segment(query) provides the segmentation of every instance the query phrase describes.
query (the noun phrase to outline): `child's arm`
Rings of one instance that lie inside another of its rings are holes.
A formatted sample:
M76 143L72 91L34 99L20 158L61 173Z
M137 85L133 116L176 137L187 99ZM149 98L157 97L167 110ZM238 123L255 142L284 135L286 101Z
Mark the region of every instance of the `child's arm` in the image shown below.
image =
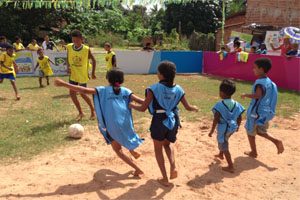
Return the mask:
M131 97L131 101L133 101L139 104L143 104L144 101L145 100L139 97L134 94L132 94Z
M51 60L49 58L49 62L53 64L54 65L56 64Z
M185 108L185 109L189 111L193 111L197 112L198 110L197 106L190 105L187 101L184 95L181 100L181 102Z
M236 132L240 131L239 130L240 124L241 126L242 119L242 115L240 115L237 120L237 123L238 127Z
M35 65L34 71L36 71L37 67L38 69L39 63L37 61L36 67Z
M241 97L243 99L245 99L245 97L255 99L260 99L263 95L263 90L261 86L259 85L257 85L256 89L254 94L242 94Z
M141 112L145 112L147 109L153 98L153 94L150 90L149 92L148 90L146 98L142 103L141 101L141 105L136 105L132 103L129 104L129 107L136 110Z
M76 85L73 85L66 82L60 79L56 78L54 82L55 86L60 87L64 87L74 91L77 92L85 94L96 94L96 89L94 88L88 88Z
M118 66L116 64L116 56L114 54L112 57L112 63L113 67L114 67Z
M212 137L212 135L214 132L216 127L220 120L221 116L219 112L215 112L214 117L214 118L211 130L208 136L211 137Z
M1 66L9 70L13 70L11 69L13 68L5 66L3 61L0 61L0 66Z
M92 60L92 79L96 79L95 71L96 69L96 62L95 58L91 52L90 48L89 50L89 53L88 58Z

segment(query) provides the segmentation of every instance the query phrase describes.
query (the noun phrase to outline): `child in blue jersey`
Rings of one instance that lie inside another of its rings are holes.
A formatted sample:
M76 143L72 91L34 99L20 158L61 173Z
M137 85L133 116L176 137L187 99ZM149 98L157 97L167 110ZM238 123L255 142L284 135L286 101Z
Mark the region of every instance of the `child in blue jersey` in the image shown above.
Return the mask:
M182 88L178 85L174 84L174 80L176 73L176 68L175 64L171 62L166 61L159 64L158 69L158 76L159 82L149 87L146 91L146 98L142 104L138 105L131 103L130 107L142 112L146 111L148 107L150 112L153 116L150 129L152 138L154 143L154 147L156 159L163 177L160 179L158 179L159 183L165 186L170 186L170 185L165 166L163 152L163 148L164 148L170 163L170 179L176 178L178 174L175 163L174 152L170 144L171 143L175 143L176 139L177 132L180 125L178 114L178 110L177 105L181 102L188 111L196 111L199 109L197 107L189 105L185 97L185 94Z
M212 111L214 114L214 118L212 127L208 137L211 137L214 132L217 126L217 138L219 150L219 154L215 156L221 159L224 159L223 155L225 155L226 160L229 166L225 167L222 167L222 170L233 173L234 169L233 164L229 150L229 145L228 141L230 136L235 132L238 131L240 125L242 120L242 114L245 110L243 106L237 102L232 99L231 97L236 91L235 83L226 79L222 81L220 86L220 90L219 94L222 99L213 107Z
M88 88L81 86L70 84L60 79L55 79L55 85L65 87L76 92L87 94L93 94L94 98L94 104L97 116L99 129L108 144L111 144L113 149L120 158L126 163L135 169L134 176L140 176L144 174L142 170L122 151L122 146L128 149L135 159L139 158L140 154L134 151L142 142L142 140L134 131L133 123L131 111L129 108L129 104L132 100L138 103L142 103L144 99L141 99L135 95L128 89L120 86L124 81L124 73L116 68L107 72L107 79L110 85L108 86L101 86L94 88Z
M244 94L240 97L245 98L251 98L251 102L249 107L247 111L247 119L245 127L248 135L248 139L250 144L251 150L250 152L245 152L246 155L256 158L257 154L255 138L256 134L263 137L272 142L276 145L278 154L282 153L284 150L283 142L279 140L267 133L268 126L268 122L274 117L277 101L278 92L277 91L277 86L267 76L267 74L271 68L272 64L270 59L266 58L258 58L254 63L253 70L256 77L258 78L255 82L251 94Z

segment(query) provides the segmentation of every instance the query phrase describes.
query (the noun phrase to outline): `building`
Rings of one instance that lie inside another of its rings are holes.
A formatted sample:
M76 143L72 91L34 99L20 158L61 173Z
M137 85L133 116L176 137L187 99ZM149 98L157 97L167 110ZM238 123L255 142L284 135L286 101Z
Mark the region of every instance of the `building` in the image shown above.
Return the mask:
M231 31L234 31L248 33L255 35L258 37L264 37L266 30L278 30L284 27L291 26L300 27L300 0L247 0L246 10L235 14L231 16L227 17L225 24L224 37L224 42L227 43L230 37ZM218 29L216 36L216 49L220 49L221 39L221 29ZM261 28L256 30L252 28L246 28L253 23L259 24Z

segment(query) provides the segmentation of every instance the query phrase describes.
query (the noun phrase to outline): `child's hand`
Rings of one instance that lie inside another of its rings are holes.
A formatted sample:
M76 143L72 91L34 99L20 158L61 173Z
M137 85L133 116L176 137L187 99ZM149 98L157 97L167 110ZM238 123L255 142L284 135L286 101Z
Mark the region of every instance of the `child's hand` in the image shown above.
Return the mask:
M192 106L192 111L197 112L199 111L197 110L199 110L197 106Z
M210 137L212 137L213 131L209 131L211 132L207 135Z
M54 81L54 85L58 87L63 86L65 82L62 80L58 78L57 77Z
M246 95L247 94L242 94L241 97L243 99L245 99Z
M92 74L92 79L96 79L96 75L94 74Z

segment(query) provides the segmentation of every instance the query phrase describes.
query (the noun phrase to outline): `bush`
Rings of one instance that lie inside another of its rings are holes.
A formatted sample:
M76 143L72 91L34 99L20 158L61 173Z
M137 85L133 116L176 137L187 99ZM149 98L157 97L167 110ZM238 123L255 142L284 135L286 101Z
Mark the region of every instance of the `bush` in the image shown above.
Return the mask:
M199 33L194 31L190 37L188 47L192 50L212 51L216 50L215 49L215 44L214 46L215 41L215 37L213 33L206 34L202 33Z
M124 40L124 38L122 35L118 34L100 32L100 33L95 36L88 36L87 38L87 42L90 46L99 47L103 47L105 42L108 42L112 44L114 48L115 47L121 47L128 46L128 41Z

